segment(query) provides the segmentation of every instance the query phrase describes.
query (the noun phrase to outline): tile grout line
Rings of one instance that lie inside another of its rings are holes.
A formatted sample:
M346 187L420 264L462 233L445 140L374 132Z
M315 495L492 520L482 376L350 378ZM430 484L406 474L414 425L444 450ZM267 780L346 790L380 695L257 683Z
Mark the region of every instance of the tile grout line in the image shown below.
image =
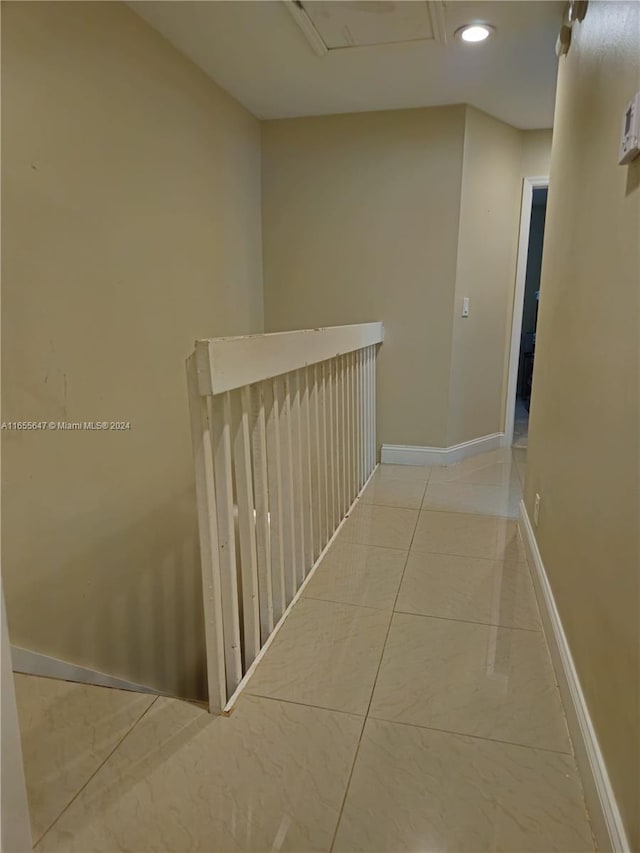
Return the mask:
M58 822L97 774L119 748L127 737L128 737L154 705L160 696L156 695L150 703L124 734L118 741L113 748L66 805L60 812L47 828L33 844L34 852L38 844L39 845L45 837Z
M365 720L370 719L387 723L391 725L400 725L418 729L438 732L456 737L467 738L532 750L567 756L576 759L573 749L569 752L552 748L521 743L500 738L484 736L451 729L445 729L414 722L370 715L367 710L366 715L354 712L286 699L276 696L269 696L258 693L252 693L246 692L245 695L264 700L284 703L306 708L310 708L328 713L336 713Z
M390 719L385 717L372 716L368 718L374 720L392 725L401 725L422 730L433 731L461 738L469 738L484 741L490 743L497 743L524 749L528 749L564 756L575 759L574 753L548 747L536 746L516 742L493 737L484 736L458 731L440 728L407 721Z
M352 717L356 717L365 720L365 715L356 712L316 705L302 702L298 700L287 699L277 696L270 696L259 693L252 693L247 690L242 695L276 702L280 702L294 705L300 707L310 708L331 713L336 713Z
M341 605L357 607L370 610L375 610L379 612L387 612L388 608L384 607L375 607L371 605L362 604L358 604L351 602L339 601L335 599L321 598L317 596L308 595L303 598L310 600L323 602Z
M423 613L393 609L389 612L405 615L414 616L421 618L435 619L479 626L501 628L507 630L513 630L526 631L532 633L542 633L542 628L529 628L521 626L475 620L471 619L464 619L430 613ZM374 610L378 612L388 612L387 608L377 607L370 605L359 604L314 596L302 596L308 600L352 607L356 607L368 610Z
M440 551L431 551L426 549L419 548L412 554L420 556L447 556L490 561L495 562L505 562L512 565L522 566L529 565L526 557L519 559L516 558L505 560L505 558L480 556L472 554L465 554ZM368 545L365 543L349 540L345 540L350 544L371 547L384 547L380 546ZM404 549L389 549L386 550L404 551ZM517 524L516 519L504 519L513 521ZM413 547L413 541L410 547Z
M421 505L418 512L433 512L460 515L469 515L477 517L493 518L510 521L517 522L517 515L504 515L487 513L465 509L461 509L438 507L426 507Z
M364 547L378 550L408 553L408 548L401 548L369 544L365 544L348 540L342 540L336 539L333 544L333 551L334 553L348 545L357 545L360 547ZM319 565L328 557L330 552L327 553ZM400 507L386 507L395 509ZM367 506L374 506L372 505L364 505ZM402 509L408 509L403 507Z
M460 509L436 507L426 507L421 505L418 510L421 513L425 512L442 513L457 515L467 515L475 517L480 517L496 519L504 521L510 521L517 524L518 515L503 515L470 510L468 509Z
M383 508L400 509L415 511L421 511L422 499L418 505L410 506L398 503L394 504L377 502L378 501L371 501L371 502L360 500L360 504L365 507L372 506ZM379 547L386 547L384 546L376 546Z
M334 849L348 794L359 752L371 705L391 628L394 610L392 609L390 614L389 621L376 672L373 682L370 695L361 730L347 782L334 833L331 845L329 849L329 853L334 853ZM408 562L409 555L419 520L419 513L418 513L409 545L402 572L394 600L393 609L395 607Z
M394 610L393 613L404 615L414 616L419 618L436 619L443 621L449 621L463 624L476 625L489 628L499 628L505 630L512 630L523 631L534 634L543 633L542 628L528 628L512 625L504 625L500 623L485 622L469 619L463 619L443 616L439 616L435 614L429 614L400 610Z
M432 466L426 466L428 471L422 494L419 500L418 506L407 506L396 504L377 503L374 499L371 503L363 501L362 497L359 502L366 506L382 506L390 508L407 509L420 512L431 476L432 472ZM402 483L404 485L411 485L417 481L393 480L393 478L390 482ZM382 463L380 463L379 470L380 470Z

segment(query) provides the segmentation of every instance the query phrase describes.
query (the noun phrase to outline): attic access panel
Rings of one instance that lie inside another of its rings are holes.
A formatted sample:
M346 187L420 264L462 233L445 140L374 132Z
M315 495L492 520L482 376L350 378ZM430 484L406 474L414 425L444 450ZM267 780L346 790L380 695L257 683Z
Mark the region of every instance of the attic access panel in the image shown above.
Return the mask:
M445 42L443 3L438 0L402 0L395 2L387 0L300 0L286 0L286 4L315 51L320 55L334 50L421 41Z

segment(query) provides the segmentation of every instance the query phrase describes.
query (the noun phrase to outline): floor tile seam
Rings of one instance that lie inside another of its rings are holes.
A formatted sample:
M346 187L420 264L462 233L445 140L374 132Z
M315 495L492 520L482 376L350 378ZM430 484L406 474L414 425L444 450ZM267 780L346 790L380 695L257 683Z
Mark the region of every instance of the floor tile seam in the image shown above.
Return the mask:
M393 621L393 616L406 571L409 556L415 535L417 524L417 520L416 522L409 545L409 549L401 573L399 582L393 604L390 614L389 621L376 672L372 687L366 714L368 716L382 663Z
M411 512L416 514L416 516L409 541L406 547L397 547L380 545L372 542L361 541L355 538L347 538L356 534L350 533L348 528L345 528L344 538L343 542L353 544L369 547L382 548L387 550L400 551L404 553L408 556L415 534L420 515L420 508L409 509L411 508L391 507L386 506L377 508L387 508L400 510L404 512ZM370 504L364 506L378 506Z
M434 614L418 613L407 611L394 609L393 613L430 619L437 619L441 621L447 621L465 624L476 625L491 628L500 628L506 630L511 630L524 631L529 633L538 634L544 633L542 628L527 628L519 626L508 625L504 625L500 623L490 622L482 622L477 620L454 618L455 617L439 616Z
M483 560L495 562L505 562L498 557L483 557L475 555L437 551L430 551L426 549L422 549L422 546L418 546L416 550L409 550L409 557L412 553L415 555L427 556L429 555L458 557L463 558ZM527 559L526 557L521 560L509 560L509 565L525 566L530 569Z
M398 548L394 547L377 545L366 543L355 542L348 539L339 539L337 538L331 545L318 565L318 569L330 554L337 553L338 549L342 548L346 545L351 545L355 544L363 547L372 548L378 550L385 551L400 552L405 554L408 553L408 548ZM390 507L394 509L399 507Z
M362 720L362 724L358 740L349 772L338 814L329 850L329 853L333 853L339 828L342 818L350 786L359 752L366 723L366 715Z
M369 610L378 613L386 612L386 609L378 608L368 605L357 604L350 602L337 601L333 599L321 598L314 596L306 595L304 592L295 604L304 599L307 600L316 601L329 604L334 604L346 607L355 607L361 609ZM295 611L292 609L291 614Z
M388 623L384 641L382 646L378 663L372 685L363 724L350 771L330 848L330 853L333 853L338 833L350 787L351 782L358 757L366 723L371 705L390 631L393 615L393 609L389 615ZM394 607L397 598L407 564L410 549L417 524L417 517L416 520L409 545L409 549L406 555L400 580L394 601Z
M368 714L367 720L370 719L395 725L400 725L415 729L433 731L454 736L474 739L490 743L496 743L531 750L535 752L543 752L555 755L560 755L571 758L575 761L575 754L571 751L559 750L541 746L534 746L530 744L526 744L494 737L493 738L456 730L446 729L413 722L404 721L380 716L373 714Z
M431 474L429 473L428 475L413 479L404 479L400 477L393 477L389 476L384 479L378 479L372 482L369 486L380 487L385 487L393 484L402 487L410 487L424 484L424 489L430 480Z
M434 507L426 507L422 504L419 509L419 513L424 512L430 512L445 513L459 515L467 515L504 520L517 521L517 515L503 515L489 514L481 512L474 512L467 509L442 508Z
M297 700L289 699L274 695L268 695L258 692L247 690L242 693L243 697L251 697L275 702L279 702L305 708L311 708L317 710L344 715L345 716L357 718L363 721L366 719L365 714L314 704Z
M59 821L89 784L120 747L150 710L160 697L156 695L150 703L116 743L113 748L104 759L87 779L57 816L33 844L34 851L43 840Z
M468 486L476 488L484 488L488 487L495 488L507 488L513 484L518 484L520 480L519 472L516 471L515 476L511 476L505 481L480 483L471 481L465 477L453 480L439 480L433 481L429 480L428 485L437 486Z
M446 556L455 557L472 560L478 560L486 562L501 563L509 567L529 567L527 558L519 559L512 558L504 559L497 557L488 557L465 554L452 553L439 551L433 551L409 550L409 556L412 554L419 556L427 556L431 555L438 556Z
M362 609L375 610L373 611L384 613L388 611L391 612L390 608L375 607L371 605L357 604L353 602L338 601L337 599L323 598L312 595L303 594L302 598L318 601L342 605L357 607Z
M430 509L421 508L418 512L418 522L422 513L432 513L457 515L466 515L475 518L483 518L503 522L510 522L517 525L518 521L518 516L506 516L492 513L480 512L472 512L459 510L437 509Z
M423 498L421 498L417 506L409 506L402 504L394 504L382 502L375 500L368 501L362 500L359 502L364 506L373 506L381 508L402 509L413 511L421 511L421 507Z

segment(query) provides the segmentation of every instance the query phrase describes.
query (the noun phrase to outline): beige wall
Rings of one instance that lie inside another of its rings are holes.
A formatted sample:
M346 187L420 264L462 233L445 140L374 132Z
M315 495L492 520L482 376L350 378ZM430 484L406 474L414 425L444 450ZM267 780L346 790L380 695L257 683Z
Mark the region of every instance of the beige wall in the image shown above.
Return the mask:
M552 129L547 130L531 130L522 132L522 163L521 172L523 177L545 177L549 176L552 139Z
M448 446L502 431L504 426L504 389L507 370L507 354L510 334L521 196L522 134L514 128L468 106L466 112L463 172L453 323L453 340L450 384ZM470 298L469 318L461 318L463 297Z
M556 109L529 440L526 503L531 516L535 493L542 498L536 537L633 850L640 849L640 793L638 788L640 744L639 673L639 439L640 159L625 167L616 165L622 116L627 102L640 87L640 4L590 3L585 21L574 28L570 53L561 62Z
M379 357L378 438L380 442L415 445L442 445L446 442L450 355L464 128L464 106L446 107L263 122L263 226L266 327L272 330L384 320L385 342Z
M522 176L534 167L539 175L548 171L551 131L519 131L471 107L444 107L263 122L263 229L266 327L271 331L327 324L344 324L379 319L385 323L385 341L379 356L378 442L424 446L445 446L503 430ZM459 318L463 295L471 298L471 318Z
M202 616L184 360L197 336L260 331L262 323L259 123L121 3L4 3L2 43L3 365L3 420L130 420L128 432L3 433L3 572L12 643L183 695L196 696L204 692Z

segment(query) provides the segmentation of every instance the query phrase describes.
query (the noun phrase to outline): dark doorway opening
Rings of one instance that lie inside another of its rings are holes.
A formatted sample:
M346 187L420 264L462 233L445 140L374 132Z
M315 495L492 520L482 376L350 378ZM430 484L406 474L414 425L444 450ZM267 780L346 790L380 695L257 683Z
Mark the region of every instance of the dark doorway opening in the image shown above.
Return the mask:
M528 425L535 351L541 268L548 191L546 187L533 189L525 284L522 323L516 392L513 443L514 447L526 447L528 443Z

